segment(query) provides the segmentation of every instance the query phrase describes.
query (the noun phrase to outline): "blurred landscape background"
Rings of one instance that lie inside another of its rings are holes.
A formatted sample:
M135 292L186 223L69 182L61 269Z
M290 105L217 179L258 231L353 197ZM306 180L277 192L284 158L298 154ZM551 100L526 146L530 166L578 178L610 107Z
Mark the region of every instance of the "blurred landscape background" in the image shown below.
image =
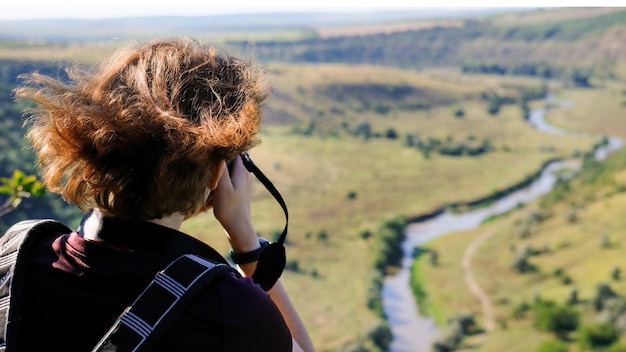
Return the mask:
M319 351L626 351L626 177L626 151L619 147L604 158L593 157L596 149L626 138L626 8L485 8L442 11L383 9L353 13L310 12L237 14L196 17L169 16L97 19L0 20L0 177L10 178L16 170L36 175L35 157L24 141L22 108L11 97L19 74L36 70L63 78L65 67L78 64L88 67L129 41L174 36L193 36L266 66L273 91L265 107L261 143L250 154L281 192L289 207L291 221L284 280ZM426 221L442 214L461 214L488 207L538 180L546 165L558 160L566 162L550 173L556 180L547 193L486 219L471 228L421 240L418 246L401 247L406 235ZM384 288L389 279L405 270L408 250L411 301L434 328L410 332L420 345L405 341L398 323L390 318ZM0 231L25 218L55 217L76 228L81 214L49 192L41 199L24 199L18 208L0 218ZM272 239L282 231L285 219L270 194L259 184L254 189L252 211L260 235ZM229 246L217 222L208 213L185 222L183 230L226 253ZM550 133L531 124L534 113L563 133ZM0 205L8 197L0 194Z

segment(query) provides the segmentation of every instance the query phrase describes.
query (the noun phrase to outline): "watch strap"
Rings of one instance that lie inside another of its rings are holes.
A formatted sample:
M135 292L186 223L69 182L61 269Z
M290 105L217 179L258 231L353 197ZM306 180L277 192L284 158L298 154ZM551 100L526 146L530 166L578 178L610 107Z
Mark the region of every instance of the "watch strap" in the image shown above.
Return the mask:
M231 249L230 254L231 258L235 264L244 264L251 263L257 261L261 256L261 255L270 244L270 242L262 238L259 238L260 247L252 251L240 253L235 252Z

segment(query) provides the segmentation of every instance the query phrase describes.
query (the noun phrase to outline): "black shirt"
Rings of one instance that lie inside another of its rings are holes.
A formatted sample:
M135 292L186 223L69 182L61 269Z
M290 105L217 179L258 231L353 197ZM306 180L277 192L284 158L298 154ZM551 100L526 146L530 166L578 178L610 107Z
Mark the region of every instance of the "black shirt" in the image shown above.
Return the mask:
M194 253L209 259L225 262L213 249L181 232L149 222L126 222L119 219L103 217L97 210L86 215L78 232L66 233L51 233L40 238L32 250L26 269L21 321L18 336L20 351L91 351L124 309L135 299L161 269L180 255ZM270 352L291 351L292 343L290 333L282 316L267 294L249 278L238 278L235 274L220 275L198 296L158 342L154 351L204 351L266 351ZM83 229L96 232L99 241L86 240L81 234ZM86 220L91 224L85 227Z

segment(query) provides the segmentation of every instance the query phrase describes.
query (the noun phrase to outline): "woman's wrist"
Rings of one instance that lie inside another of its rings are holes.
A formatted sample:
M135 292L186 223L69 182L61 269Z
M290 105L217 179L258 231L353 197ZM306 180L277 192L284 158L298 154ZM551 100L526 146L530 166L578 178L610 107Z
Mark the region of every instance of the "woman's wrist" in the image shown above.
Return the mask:
M234 253L244 253L256 250L260 247L258 237L254 228L250 223L238 229L228 229L226 230L229 242Z
M240 271L244 277L252 277L252 276L256 270L257 264L256 260L255 262L248 263L244 264L238 264Z

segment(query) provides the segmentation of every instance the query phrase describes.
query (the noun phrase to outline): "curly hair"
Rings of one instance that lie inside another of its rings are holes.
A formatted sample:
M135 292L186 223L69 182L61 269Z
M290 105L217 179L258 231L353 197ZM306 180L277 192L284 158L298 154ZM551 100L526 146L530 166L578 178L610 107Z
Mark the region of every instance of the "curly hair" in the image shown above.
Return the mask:
M108 215L137 220L156 219L177 212L192 214L201 209L206 201L206 191L210 178L210 164L220 160L229 160L258 143L262 103L268 95L264 72L251 63L226 54L190 38L177 38L130 44L94 69L84 70L77 66L66 70L69 77L65 82L36 72L21 77L25 82L13 92L18 100L34 103L34 108L27 110L29 128L27 136L37 154L46 187L82 209L98 207Z

